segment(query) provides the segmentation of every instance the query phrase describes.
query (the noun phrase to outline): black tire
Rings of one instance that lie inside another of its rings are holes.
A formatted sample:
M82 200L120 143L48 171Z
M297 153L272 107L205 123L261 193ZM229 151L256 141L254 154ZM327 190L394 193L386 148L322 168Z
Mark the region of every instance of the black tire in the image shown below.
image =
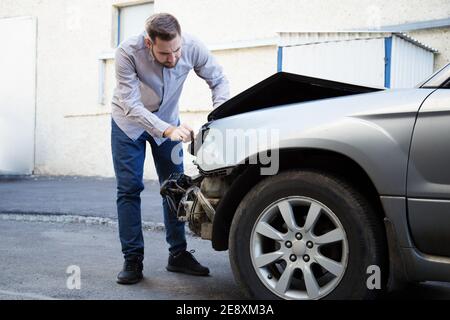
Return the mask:
M255 224L265 208L276 201L291 196L303 196L319 201L328 207L339 220L347 236L348 250L348 260L346 269L338 285L323 299L372 299L384 291L388 271L386 265L387 255L385 233L381 219L377 216L369 202L357 189L336 176L313 171L290 170L265 179L255 186L242 200L232 221L229 239L229 254L232 270L236 281L250 299L281 299L277 295L269 290L261 281L252 264L250 249L251 233ZM382 289L367 289L367 280L371 274L367 274L367 268L372 265L380 266Z

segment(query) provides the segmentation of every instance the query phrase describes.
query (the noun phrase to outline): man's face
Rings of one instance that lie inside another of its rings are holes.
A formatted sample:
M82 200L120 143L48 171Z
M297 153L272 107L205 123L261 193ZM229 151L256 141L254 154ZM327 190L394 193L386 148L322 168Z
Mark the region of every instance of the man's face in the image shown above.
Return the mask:
M158 38L157 37L153 43L148 37L146 40L147 45L150 49L155 59L161 64L168 68L174 68L179 60L181 56L181 52L182 40L179 34L177 37L169 41L165 41Z

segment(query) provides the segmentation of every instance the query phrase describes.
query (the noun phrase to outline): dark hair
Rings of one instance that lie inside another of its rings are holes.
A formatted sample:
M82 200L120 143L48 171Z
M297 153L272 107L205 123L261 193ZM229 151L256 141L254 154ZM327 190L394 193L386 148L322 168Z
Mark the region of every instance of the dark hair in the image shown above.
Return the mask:
M181 35L181 28L179 23L176 18L172 15L167 13L158 13L148 18L145 24L145 29L148 35L153 42L158 38L165 41L169 41L174 39L177 35Z

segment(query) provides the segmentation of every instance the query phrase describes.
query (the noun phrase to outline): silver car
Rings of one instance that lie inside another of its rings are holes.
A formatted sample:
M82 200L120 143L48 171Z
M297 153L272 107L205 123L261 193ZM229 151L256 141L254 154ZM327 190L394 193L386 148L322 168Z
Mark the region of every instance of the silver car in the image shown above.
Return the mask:
M188 221L192 231L205 239L211 239L214 250L228 250L233 273L238 284L251 299L370 299L401 283L433 280L450 282L450 64L413 89L390 90L363 87L286 73L278 73L233 98L212 112L190 147L200 174L193 177L182 176L171 177L161 192L171 199L173 210L180 220Z

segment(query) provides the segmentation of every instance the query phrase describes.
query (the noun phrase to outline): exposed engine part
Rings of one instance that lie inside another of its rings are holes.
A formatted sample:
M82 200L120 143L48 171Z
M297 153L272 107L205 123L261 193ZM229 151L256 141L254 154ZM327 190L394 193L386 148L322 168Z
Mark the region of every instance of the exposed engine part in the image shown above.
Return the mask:
M183 220L179 218L185 217L190 213L195 213L196 207L200 204L207 216L212 222L214 218L215 210L211 204L201 191L199 187L193 185L186 190L186 192L182 198L178 207L177 213L177 217L181 220ZM189 205L191 200L193 205Z
M212 238L212 223L208 222L209 223L202 223L201 228L201 238L207 240L211 240Z
M174 173L162 184L160 192L162 196L166 198L171 214L175 215L181 221L187 221L191 230L196 234L200 236L204 239L211 239L212 235L212 223L214 219L215 209L219 202L226 182L220 178L206 178L201 175L192 178L183 174L178 173Z
M206 177L202 180L201 185L201 192L208 198L222 198L225 193L227 192L229 185L226 179L226 177L221 177L217 176L219 177Z
M176 215L177 213L180 202L183 196L186 192L188 188L194 184L194 180L192 178L181 173L172 173L166 181L164 181L160 189L160 193L166 200L170 209L170 213Z

